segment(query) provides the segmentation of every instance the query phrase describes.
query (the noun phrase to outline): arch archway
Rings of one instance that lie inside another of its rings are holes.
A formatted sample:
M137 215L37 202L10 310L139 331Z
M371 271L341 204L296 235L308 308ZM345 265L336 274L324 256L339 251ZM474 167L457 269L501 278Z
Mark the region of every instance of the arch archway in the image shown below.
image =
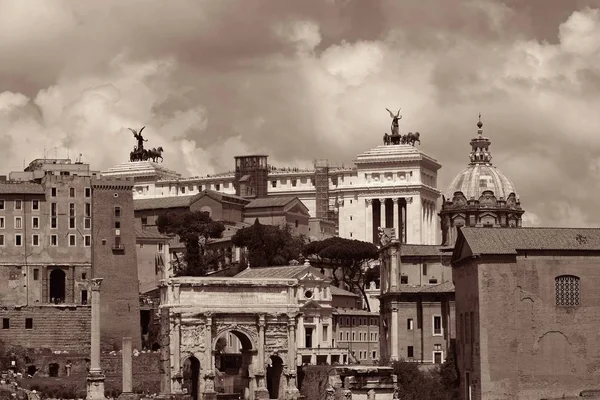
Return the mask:
M51 303L64 303L66 298L66 274L61 268L57 268L51 271L49 279L49 295Z
M196 357L192 355L183 361L183 388L191 395L193 400L197 400L199 396L200 363Z
M269 399L284 399L284 385L282 385L283 369L284 371L283 361L278 355L273 355L269 357L266 374L267 374L267 389L269 393Z
M253 361L253 357L254 347L250 338L246 333L238 330L229 330L219 333L213 343L215 372L215 392L226 394L237 394L244 398L248 398L252 389L249 368Z

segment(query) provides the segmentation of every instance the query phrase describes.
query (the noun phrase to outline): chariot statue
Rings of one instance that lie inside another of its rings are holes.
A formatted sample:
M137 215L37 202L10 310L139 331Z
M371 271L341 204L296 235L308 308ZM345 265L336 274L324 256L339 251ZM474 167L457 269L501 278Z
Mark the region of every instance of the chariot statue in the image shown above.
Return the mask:
M383 140L384 145L389 145L408 144L414 146L416 142L420 143L420 135L418 131L414 133L410 132L405 135L401 135L399 132L399 120L403 118L400 114L401 109L395 114L390 110L386 108L392 119L391 127L390 128L391 134L384 133Z
M163 150L162 146L156 147L158 148L146 149L144 147L144 142L149 141L142 136L142 132L146 127L142 127L139 131L131 128L127 128L132 132L134 136L137 141L137 146L135 146L132 152L130 152L130 162L139 161L144 161L151 160L156 163L159 158L162 163L163 159L162 154Z

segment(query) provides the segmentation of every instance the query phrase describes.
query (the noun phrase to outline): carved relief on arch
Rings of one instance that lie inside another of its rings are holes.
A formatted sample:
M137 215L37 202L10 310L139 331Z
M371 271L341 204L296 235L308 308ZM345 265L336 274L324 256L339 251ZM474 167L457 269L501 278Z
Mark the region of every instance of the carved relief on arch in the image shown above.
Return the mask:
M181 353L186 353L199 354L204 352L206 347L205 334L205 324L186 325L182 324L180 329L181 333L181 340L180 345Z
M271 324L267 325L265 335L265 354L279 355L277 353L283 354L287 354L288 344L288 329L287 324L277 323L279 324ZM283 358L285 365L285 357L281 357Z

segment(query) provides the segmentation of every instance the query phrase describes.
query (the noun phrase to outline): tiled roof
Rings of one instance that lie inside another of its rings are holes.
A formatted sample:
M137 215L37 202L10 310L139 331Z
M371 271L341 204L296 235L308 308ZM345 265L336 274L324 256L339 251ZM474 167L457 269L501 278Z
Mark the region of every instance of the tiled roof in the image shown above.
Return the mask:
M452 282L448 281L440 284L434 285L404 285L406 284L400 285L398 292L403 293L451 293L455 291L454 286Z
M360 316L365 316L379 318L380 314L376 312L371 312L367 310L352 309L340 308L335 308L333 312L333 314L339 315Z
M359 297L358 295L354 293L340 288L333 285L331 285L330 288L331 290L331 294L334 296L340 296L355 297Z
M596 228L482 228L466 227L460 230L461 234L471 250L472 254L517 254L517 250L593 250L600 251L600 229Z
M136 238L143 239L163 239L167 240L172 238L172 236L162 234L158 231L158 227L154 226L145 226L142 228L136 227L135 230Z
M443 254L439 251L444 247L436 245L425 245L405 244L401 244L401 256L416 256L420 257L431 256L440 256Z
M134 210L144 210L161 209L180 208L189 207L192 202L196 199L198 195L184 195L178 196L161 197L145 199L138 199L134 200Z
M15 183L11 182L12 183L0 183L0 194L45 194L44 188L42 185L30 182Z
M297 279L309 271L314 275L322 279L326 279L317 269L311 266L299 265L295 266L281 266L257 268L249 268L242 271L234 277L239 278L272 278L293 279Z
M137 210L159 209L178 208L188 207L204 196L208 196L220 202L232 199L247 203L249 200L235 195L222 193L211 190L203 190L202 192L192 195L186 195L162 197L143 199L138 199L134 200L134 209Z
M261 198L253 199L250 203L245 206L245 208L257 208L280 207L284 207L292 201L296 199L295 197L269 197L265 198Z

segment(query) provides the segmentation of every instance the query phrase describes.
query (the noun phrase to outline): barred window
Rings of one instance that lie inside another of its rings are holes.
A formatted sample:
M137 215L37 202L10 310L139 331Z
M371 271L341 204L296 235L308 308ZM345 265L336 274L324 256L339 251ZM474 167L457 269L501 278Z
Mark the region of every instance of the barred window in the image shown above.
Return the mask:
M579 277L568 275L563 275L555 278L556 293L556 306L580 306L580 281Z

